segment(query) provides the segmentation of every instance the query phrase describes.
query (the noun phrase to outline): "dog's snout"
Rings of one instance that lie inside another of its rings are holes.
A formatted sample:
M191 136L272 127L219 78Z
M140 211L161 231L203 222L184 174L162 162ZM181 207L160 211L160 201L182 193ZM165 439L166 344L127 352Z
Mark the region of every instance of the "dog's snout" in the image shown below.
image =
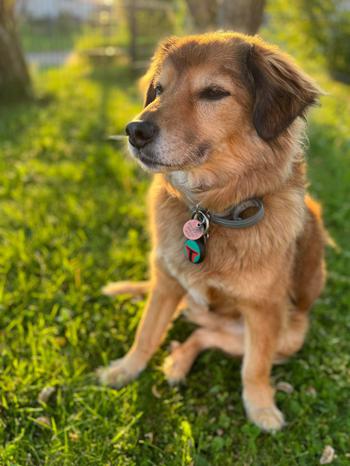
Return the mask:
M150 121L143 121L134 121L128 124L125 129L126 133L129 138L129 142L134 146L139 149L143 147L154 139L157 134L159 130L158 126L154 122Z

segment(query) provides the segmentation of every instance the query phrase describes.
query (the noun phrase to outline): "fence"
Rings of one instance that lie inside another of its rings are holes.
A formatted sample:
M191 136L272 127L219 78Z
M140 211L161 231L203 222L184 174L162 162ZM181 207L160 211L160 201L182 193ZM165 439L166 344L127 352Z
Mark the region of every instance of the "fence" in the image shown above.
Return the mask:
M176 14L178 6L177 0L25 0L17 0L17 15L23 45L28 61L41 66L57 66L63 64L73 51L83 52L95 58L100 57L108 60L122 54L128 57L131 65L135 68L143 67L148 60L156 43L161 37L174 33L176 22Z

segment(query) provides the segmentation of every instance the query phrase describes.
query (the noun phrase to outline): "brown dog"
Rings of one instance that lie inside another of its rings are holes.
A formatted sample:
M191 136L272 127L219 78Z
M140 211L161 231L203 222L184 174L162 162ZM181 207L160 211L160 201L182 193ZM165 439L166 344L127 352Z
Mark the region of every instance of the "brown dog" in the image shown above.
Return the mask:
M308 328L308 311L324 286L324 247L326 239L318 204L306 195L305 165L302 147L305 110L317 100L319 89L287 56L258 38L232 33L215 33L203 35L169 39L158 48L145 79L148 86L144 111L127 128L131 152L144 168L156 174L151 189L151 225L153 241L151 260L151 282L133 284L126 282L110 284L103 291L109 295L124 293L140 294L149 290L150 296L133 345L128 354L100 372L100 380L113 386L120 386L132 380L143 370L163 339L171 321L186 299L187 317L200 326L185 343L174 345L164 367L166 378L173 383L185 377L199 352L208 348L219 348L231 355L243 357L243 400L249 418L264 430L278 430L285 422L274 402L274 391L270 383L271 364L293 354L301 348ZM198 223L187 224L190 240L202 233L200 238L188 243L185 255L183 226L190 219L192 211ZM235 208L241 210L237 228L232 227ZM243 229L244 218L253 224ZM214 219L225 219L224 226Z

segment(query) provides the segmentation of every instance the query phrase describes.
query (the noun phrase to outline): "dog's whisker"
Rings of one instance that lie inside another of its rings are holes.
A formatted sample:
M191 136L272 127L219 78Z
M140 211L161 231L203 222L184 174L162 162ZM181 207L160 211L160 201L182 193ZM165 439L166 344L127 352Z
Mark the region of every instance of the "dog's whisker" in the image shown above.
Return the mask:
M105 138L109 141L125 141L125 139L129 136L125 135L110 135Z

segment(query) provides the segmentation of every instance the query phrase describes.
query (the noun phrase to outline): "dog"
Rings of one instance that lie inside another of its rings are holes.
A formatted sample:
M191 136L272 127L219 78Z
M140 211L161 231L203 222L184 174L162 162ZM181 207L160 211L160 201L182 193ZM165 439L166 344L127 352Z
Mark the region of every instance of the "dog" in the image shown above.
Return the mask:
M265 431L277 431L284 425L284 417L274 402L274 391L270 379L272 365L289 357L302 347L308 328L308 312L325 285L324 249L327 241L320 205L307 194L306 166L303 151L306 111L318 101L321 90L288 56L259 38L230 32L218 32L180 38L172 37L161 43L142 82L145 89L145 105L143 111L126 127L130 152L142 167L154 175L150 193L150 221L153 246L150 261L150 281L137 283L127 282L111 283L104 288L104 293L111 296L124 293L136 295L149 293L148 301L131 349L125 356L99 371L100 381L119 388L137 377L160 345L172 320L183 311L198 327L184 343L174 343L164 365L165 376L170 383L180 382L186 376L199 353L208 348L220 349L230 355L243 358L242 370L243 400L248 419Z

